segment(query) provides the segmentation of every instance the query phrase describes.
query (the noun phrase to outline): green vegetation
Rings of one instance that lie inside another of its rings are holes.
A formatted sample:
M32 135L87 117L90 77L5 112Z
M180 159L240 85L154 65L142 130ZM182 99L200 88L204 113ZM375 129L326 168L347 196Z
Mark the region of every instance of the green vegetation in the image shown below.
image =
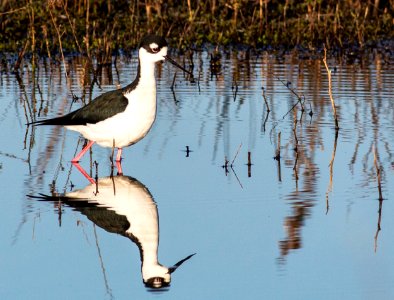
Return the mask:
M328 48L345 48L351 45L363 46L383 39L392 39L394 23L393 14L394 0L326 0L305 0L301 1L289 0L252 0L162 1L147 0L143 1L77 0L2 0L0 6L0 52L35 52L42 55L66 51L76 51L103 62L107 61L115 50L135 48L142 35L148 32L161 34L170 38L171 45L181 49L206 43L226 45L231 44L244 44L254 47L263 47L267 46L291 48L297 46L313 49L324 45Z

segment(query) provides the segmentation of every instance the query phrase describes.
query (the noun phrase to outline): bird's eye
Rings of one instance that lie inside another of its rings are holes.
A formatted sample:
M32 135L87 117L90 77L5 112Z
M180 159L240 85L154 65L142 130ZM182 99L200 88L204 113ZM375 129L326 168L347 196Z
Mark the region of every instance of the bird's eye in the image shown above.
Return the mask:
M159 52L160 48L159 47L156 43L153 43L149 45L152 52L152 53L156 53Z

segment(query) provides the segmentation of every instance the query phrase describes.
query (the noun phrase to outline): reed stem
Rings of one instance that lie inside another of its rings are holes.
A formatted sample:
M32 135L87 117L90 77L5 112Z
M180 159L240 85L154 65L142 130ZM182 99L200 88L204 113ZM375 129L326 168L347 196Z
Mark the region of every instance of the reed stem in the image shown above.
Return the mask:
M327 61L327 50L328 49L324 48L324 56L323 61L327 71L328 76L329 90L328 90L331 103L333 111L334 116L335 126L336 131L340 130L339 129L339 125L336 108L335 102L332 93L332 80L331 71L328 66Z

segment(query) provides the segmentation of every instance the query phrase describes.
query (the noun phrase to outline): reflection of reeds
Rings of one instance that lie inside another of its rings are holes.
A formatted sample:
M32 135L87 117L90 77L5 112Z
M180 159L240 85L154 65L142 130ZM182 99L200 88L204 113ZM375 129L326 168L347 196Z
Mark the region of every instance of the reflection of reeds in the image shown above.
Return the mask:
M283 181L281 179L281 132L279 132L278 135L277 148L276 150L274 159L277 160L277 164L278 178L279 182Z
M293 135L294 133L294 146L298 144L297 140L299 139L300 144L298 149L299 155L298 166L297 163L298 151L294 161L293 159L292 163L297 167L299 179L300 177L299 183L302 188L303 182L307 179L315 176L307 175L305 170L304 174L302 169L310 171L310 166L307 164L305 164L305 158L308 153L310 157L317 156L315 147L319 146L323 149L330 145L322 133L326 127L324 120L325 116L327 115L327 111L330 111L330 103L327 101L321 101L320 93L323 89L324 92L324 82L319 81L321 78L321 74L325 73L325 69L318 70L317 68L311 68L309 75L310 80L306 76L305 83L307 86L303 89L308 92L307 96L309 104L313 102L313 106L317 113L314 121L312 126L303 126L301 122L294 124ZM356 103L356 107L360 109L360 118L365 117L365 120L358 120L354 122L356 128L360 128L359 137L357 140L357 134L350 140L344 141L348 143L351 142L357 143L357 141L360 143L360 151L364 150L363 149L362 145L368 142L369 134L369 126L366 122L370 114L366 108L361 103ZM267 93L269 96L270 104L272 108L271 117L272 122L267 124L268 128L277 121L278 117L276 114L279 110L278 109L279 106L278 101L272 101L274 96L280 91L275 89L276 85L269 84L270 80L274 79L275 82L275 78L272 74L270 79L269 75L266 78L267 82ZM387 117L390 117L390 113L386 110L376 110L376 116L381 116L381 119L374 116L372 120L373 122L374 129L376 132L376 138L379 139L385 133L384 129L384 125L378 123L379 120L387 120ZM351 80L355 81L348 85L353 88L349 93L356 93L358 92L357 88L365 82L374 82L374 72L368 73L368 72L363 76L356 76ZM212 106L208 106L213 104L216 105L223 105L223 111L227 109L231 112L226 112L225 116L227 117L231 113L234 106L231 102L231 98L228 103L220 103L215 97L215 101L200 102L200 105L207 104L206 112L210 115L213 110ZM377 97L371 97L371 99L367 98L365 100L366 104L371 104L371 107L384 108L384 101L382 101ZM56 74L53 76L49 76L54 79L49 83L54 86L58 86L59 88L64 90L64 84L62 84L61 79L65 77L60 75ZM91 79L88 71L88 67L86 67L86 77L79 73L74 73L82 79L86 78L87 79L84 84L80 83L81 93L88 89L82 89L84 87L88 85ZM334 143L333 155L330 162L330 185L332 187L333 177L333 172L334 158L336 146L336 141ZM225 81L228 85L222 90L228 91L232 81L233 75L228 75L228 73L222 72L228 77L223 77L222 81ZM312 197L310 198L316 197L312 190L317 188L313 186L311 189L304 193L300 198L307 196ZM200 68L201 76L202 80L202 84L205 85L204 78L209 78L209 72L203 73L201 66ZM288 126L287 130L282 128L282 131L289 132L290 136L292 135L291 128L291 124L287 121L284 126ZM27 88L28 90L32 88L32 86L26 83L31 82L30 78L26 78L23 86ZM75 61L75 58L69 58L71 59L66 61L71 67L78 67L78 63L74 65L71 61ZM389 84L390 82L387 77L383 77L381 85ZM285 165L286 166L286 157L285 147L283 147L282 154ZM255 86L253 80L250 84L252 88L258 89L259 82L255 83ZM221 139L223 135L220 132L215 134L215 140ZM58 109L54 104L50 111L51 114L58 111ZM101 83L99 84L106 84L102 82L104 78L99 76L95 79ZM384 174L384 168L381 170L383 182L387 178ZM287 78L285 72L281 71L280 78ZM310 62L310 65L316 67L320 62ZM245 109L245 104L240 101L239 103L239 107ZM288 174L286 174L287 169L286 167L284 169L284 178L286 178ZM294 99L291 103L289 100L286 104L289 104L289 108L295 101ZM299 106L298 106L293 110L294 114L299 110ZM251 71L252 73L251 77L255 76L253 73L254 69L252 67ZM168 83L171 84L171 77L168 77ZM223 117L221 115L220 119L218 116L217 120L222 121ZM230 135L234 136L236 133L230 131ZM230 108L224 108L229 102ZM297 122L296 114L293 122ZM288 140L288 136L284 137L284 141ZM323 163L325 165L321 167L324 169L328 165ZM223 65L227 65L228 61L225 61ZM294 78L289 78L290 80L295 82ZM217 88L219 89L220 82L218 82ZM205 61L204 60L205 66L209 65ZM289 65L288 68L294 67L293 65ZM336 165L339 167L342 169L342 165ZM359 79L364 81L360 82L357 82ZM25 105L29 105L29 102L26 102ZM23 91L22 86L19 91ZM209 143L205 139L205 144ZM390 123L391 125L391 119L388 119ZM371 159L365 161L371 162ZM228 158L231 159L233 154ZM52 68L55 66L51 65L50 67ZM120 73L124 75L124 71ZM291 171L292 173L291 168L287 168ZM56 88L52 90L57 91ZM272 61L268 62L272 64ZM238 83L242 83L239 80ZM241 89L241 93L244 91ZM23 96L21 93L21 99ZM347 115L343 117L349 117ZM267 138L265 135L263 138ZM354 150L356 152L358 148ZM357 164L361 166L361 163ZM318 179L314 179L314 180L318 181ZM276 84L279 86L281 84ZM261 96L261 94L256 97ZM351 132L356 132L355 130ZM336 177L340 174L338 173ZM384 70L381 72L384 73ZM344 91L348 92L349 90ZM92 94L92 91L89 92ZM364 101L364 98L361 99ZM44 102L48 103L49 101ZM280 147L277 149L280 150ZM93 85L91 88L93 89ZM268 116L268 112L266 115ZM207 119L203 119L204 121ZM305 136L303 135L305 132ZM230 168L228 168L230 172ZM319 130L315 129L318 128Z
M93 224L93 228L95 240L95 242L97 250L100 263L100 265L104 281L106 292L110 299L113 299L112 289L111 288L106 274L106 270L101 252L101 249L99 244L98 237L96 230L96 224Z
M328 49L324 48L324 56L323 61L327 71L328 76L328 80L329 88L328 86L329 95L333 111L334 116L335 126L336 131L340 130L339 129L339 126L336 108L334 99L332 93L332 82L331 71L328 66L327 63L327 50Z
M378 186L379 199L378 220L376 233L374 238L375 244L375 251L376 253L377 249L378 236L381 229L382 208L383 200L381 185L381 175L380 166L378 165L378 161L376 152L376 148L375 146L373 150L374 154L374 165L376 170L376 174Z
M236 153L232 161L230 166L232 167L235 161L235 160L237 157L239 153L242 146L242 143L241 143L238 148Z
M266 115L263 122L262 127L262 131L265 132L266 130L266 124L268 120L269 116L269 115L271 111L269 107L268 102L266 96L265 89L266 88L262 87L263 92L262 95L265 103L266 111Z
M379 233L381 229L381 225L382 211L382 205L383 201L381 199L379 202L378 216L377 229L374 238L374 251L377 252L378 238Z
M293 167L294 176L296 183L296 187L298 183L298 169L297 167L299 154L298 151L298 146L297 127L297 123L298 123L297 119L297 115L295 113L293 132L295 144L293 150L294 148L295 154L295 161Z
M233 101L235 101L238 93L238 85L236 80L234 78L233 83L231 88L233 92Z
M326 194L326 213L328 213L329 207L329 198L328 194L332 192L333 184L333 169L336 151L337 145L338 134L338 130L336 130L333 148L331 158L329 165L329 183Z
M381 185L381 174L380 167L378 166L376 150L375 146L373 150L374 152L374 164L376 171L377 181L378 185L379 201L382 201L383 199Z

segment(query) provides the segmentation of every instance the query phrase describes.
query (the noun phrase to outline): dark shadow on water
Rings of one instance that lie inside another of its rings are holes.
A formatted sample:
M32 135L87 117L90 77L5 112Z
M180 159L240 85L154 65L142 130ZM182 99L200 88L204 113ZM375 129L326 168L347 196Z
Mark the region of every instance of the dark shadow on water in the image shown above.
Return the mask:
M63 210L63 206L69 207L85 216L96 225L108 232L121 235L129 239L136 244L139 250L141 261L141 274L143 282L149 291L164 291L168 290L171 282L171 274L182 264L195 254L190 255L169 267L160 264L158 260L159 232L159 216L156 202L147 187L136 179L129 176L113 176L98 178L97 183L93 181L84 188L69 192L63 195L54 194L50 195L41 194L37 195L29 195L29 197L41 201L51 202L58 207L59 226L61 223L61 215ZM111 290L109 286L97 239L96 231L95 229L96 245L97 245L107 293L111 296Z

